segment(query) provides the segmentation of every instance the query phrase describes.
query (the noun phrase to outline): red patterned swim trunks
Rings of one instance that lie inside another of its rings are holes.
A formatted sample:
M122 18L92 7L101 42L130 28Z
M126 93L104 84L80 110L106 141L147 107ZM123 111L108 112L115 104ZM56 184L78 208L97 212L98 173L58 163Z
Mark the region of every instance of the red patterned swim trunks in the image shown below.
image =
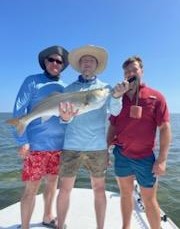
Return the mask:
M60 159L60 151L31 151L24 160L24 163L22 171L22 181L36 181L40 180L43 176L45 176L49 174L54 175L58 175L59 171Z

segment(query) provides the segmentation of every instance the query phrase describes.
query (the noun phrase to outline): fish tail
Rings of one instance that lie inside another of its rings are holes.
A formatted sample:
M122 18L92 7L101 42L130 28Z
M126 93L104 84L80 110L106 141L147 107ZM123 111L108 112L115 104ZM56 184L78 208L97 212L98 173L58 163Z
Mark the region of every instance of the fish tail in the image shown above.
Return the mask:
M25 127L23 122L21 121L19 120L21 119L15 118L14 119L10 119L6 120L6 124L7 123L13 126L17 129L18 132L22 134L24 131Z

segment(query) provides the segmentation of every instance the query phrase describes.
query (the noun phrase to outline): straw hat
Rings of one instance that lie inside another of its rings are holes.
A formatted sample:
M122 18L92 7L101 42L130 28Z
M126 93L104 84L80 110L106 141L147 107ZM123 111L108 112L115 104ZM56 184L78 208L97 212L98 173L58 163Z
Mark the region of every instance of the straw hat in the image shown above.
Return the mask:
M108 55L105 49L103 48L92 45L87 45L80 48L72 50L69 54L68 57L69 62L72 67L79 72L80 72L79 62L82 56L88 55L92 56L96 58L98 63L97 67L95 71L95 74L102 72L106 66L107 62Z
M39 63L42 69L45 70L46 67L45 66L44 62L47 57L54 54L57 54L61 56L63 60L63 67L61 71L62 72L68 65L69 64L68 59L68 51L62 47L60 46L53 46L49 47L41 51L38 56Z

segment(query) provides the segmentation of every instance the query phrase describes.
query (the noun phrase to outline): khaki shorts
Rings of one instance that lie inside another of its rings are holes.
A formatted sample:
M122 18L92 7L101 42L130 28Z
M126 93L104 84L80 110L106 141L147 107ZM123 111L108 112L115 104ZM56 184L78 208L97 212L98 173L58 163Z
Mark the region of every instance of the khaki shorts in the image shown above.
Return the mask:
M89 151L81 152L83 151L78 151L64 150L62 153L61 175L63 177L75 177L80 167L81 166L82 166L91 172L91 176L96 177L104 177L107 169L108 159L108 154L107 150L93 151L94 152Z

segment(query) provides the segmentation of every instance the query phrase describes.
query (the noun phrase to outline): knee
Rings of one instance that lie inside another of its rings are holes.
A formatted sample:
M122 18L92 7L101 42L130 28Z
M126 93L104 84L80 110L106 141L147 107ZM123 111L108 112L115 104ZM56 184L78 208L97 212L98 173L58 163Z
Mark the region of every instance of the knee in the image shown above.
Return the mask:
M133 197L132 193L127 193L122 195L121 193L121 199L126 200L131 200Z
M23 194L22 199L32 199L36 196L37 192L36 190L25 190L25 192Z
M61 179L60 180L60 189L59 194L60 196L64 195L62 196L66 196L70 195L71 192L74 186L75 178L76 177L66 177Z
M105 186L104 185L100 185L96 184L97 185L93 185L93 190L95 194L101 194L105 193Z
M150 209L154 207L154 206L158 206L158 203L156 198L154 197L146 197L142 199L144 200L143 201L146 209Z
M60 189L60 194L67 195L69 195L70 194L72 189L70 188L64 187Z
M73 184L65 182L61 181L63 182L60 182L60 186L59 193L62 195L69 195L71 192L73 188Z
M133 193L133 189L120 189L121 197L122 198L132 198Z

